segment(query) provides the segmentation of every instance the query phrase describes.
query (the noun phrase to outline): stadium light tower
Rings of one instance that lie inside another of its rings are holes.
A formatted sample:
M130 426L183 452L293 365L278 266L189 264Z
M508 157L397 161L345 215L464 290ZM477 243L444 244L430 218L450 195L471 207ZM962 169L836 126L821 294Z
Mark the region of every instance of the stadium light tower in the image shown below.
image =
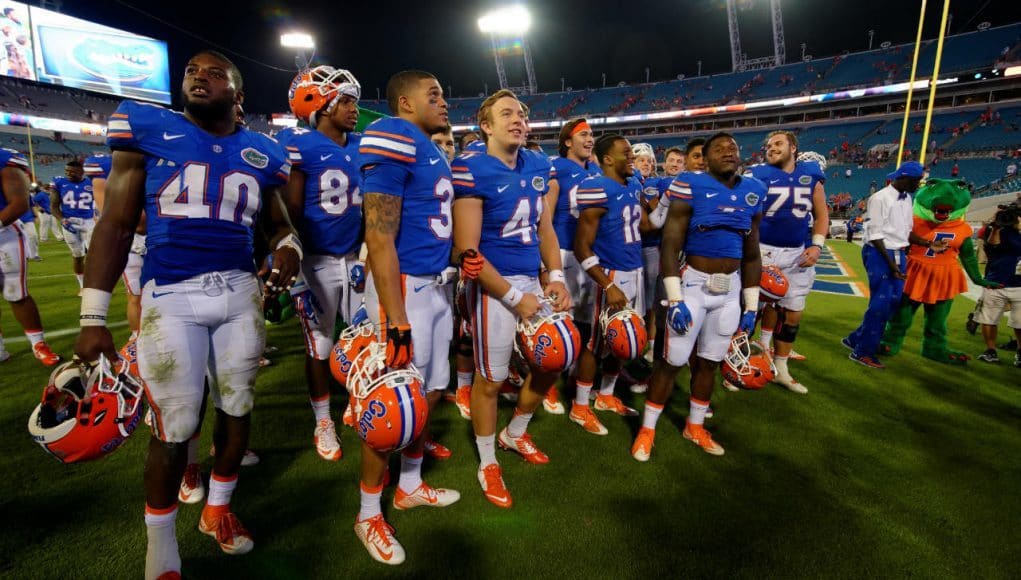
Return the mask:
M509 88L520 94L535 94L537 90L533 64L526 38L532 20L529 11L522 4L515 4L491 11L478 19L478 25L481 32L489 34L500 87ZM521 87L509 87L503 60L504 56L522 56L526 73L526 84Z
M786 62L785 45L785 40L783 28L781 0L769 0L773 35L773 44L774 52L773 56L750 59L741 50L738 20L738 11L737 0L726 0L729 33L731 49L732 69L735 72L780 66Z
M295 62L296 66L300 71L308 68L314 56L315 48L315 43L313 38L310 34L302 32L289 32L281 35L280 40L281 46L296 51Z

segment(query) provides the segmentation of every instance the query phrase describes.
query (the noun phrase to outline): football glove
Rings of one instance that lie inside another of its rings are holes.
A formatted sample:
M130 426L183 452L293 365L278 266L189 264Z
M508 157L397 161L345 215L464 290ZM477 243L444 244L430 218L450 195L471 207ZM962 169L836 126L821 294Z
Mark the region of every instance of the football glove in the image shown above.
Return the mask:
M363 300L359 307L352 316L351 326L358 326L365 322L368 318L366 307Z
M366 277L365 268L362 263L358 263L352 267L350 273L350 285L354 290L356 292L361 293L365 291Z
M413 350L411 332L411 328L408 323L403 325L391 326L387 328L386 339L386 358L385 362L386 366L392 369L401 369L405 368L412 362L413 356Z
M749 335L751 335L755 327L756 319L756 312L752 311L747 311L742 314L739 324L739 330Z
M319 301L310 289L306 287L302 292L293 296L294 303L296 312L300 318L308 322L312 325L319 325L318 313L323 311Z
M673 330L681 335L685 335L692 324L692 316L689 309L683 301L678 301L670 304L667 311L667 320Z
M460 259L461 265L461 278L465 280L474 280L478 278L485 264L485 260L483 256L472 248L462 253Z
M72 234L77 234L78 230L77 225L73 222L72 222L70 218L64 218L61 223L63 228L68 232Z

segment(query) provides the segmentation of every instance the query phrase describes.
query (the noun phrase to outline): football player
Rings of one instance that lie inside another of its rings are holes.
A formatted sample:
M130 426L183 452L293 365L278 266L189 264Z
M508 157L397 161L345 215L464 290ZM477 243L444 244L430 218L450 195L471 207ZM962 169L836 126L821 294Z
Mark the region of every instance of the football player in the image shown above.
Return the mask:
M807 388L791 376L788 367L788 360L798 333L803 310L815 277L815 265L821 254L829 227L829 215L824 188L825 172L815 161L796 161L799 152L797 138L791 131L772 131L766 139L766 164L753 165L746 173L769 185L760 231L761 254L763 265L776 264L789 280L788 293L774 307L766 306L763 311L760 341L765 352L769 352L771 338L775 341L774 364L777 370L774 380L792 392L803 394L808 392ZM805 247L805 232L812 223L811 245Z
M458 149L463 153L467 152L471 144L482 140L481 139L477 132L470 131L461 135L458 141Z
M305 257L302 262L302 277L291 290L305 339L306 351L305 371L315 423L313 441L318 455L328 461L338 461L343 453L330 412L330 385L332 380L328 360L332 350L337 315L350 324L361 302L365 283L364 265L357 258L363 239L358 151L360 135L353 133L359 114L360 84L350 72L328 66L318 66L297 75L291 85L288 98L292 112L309 128L286 128L275 136L288 152L293 169L285 192L285 204L302 240Z
M391 369L404 369L413 363L423 377L430 409L434 408L449 380L448 352L452 336L452 313L443 288L451 254L453 188L451 171L444 154L429 138L448 125L447 106L440 83L431 73L409 69L395 74L389 79L386 92L389 108L395 116L374 121L364 132L359 150L362 178L364 226L370 273L365 292L366 309L371 321L380 326L386 342L386 364ZM374 560L389 564L401 564L406 554L382 515L380 498L388 455L362 443L361 506L354 530ZM461 498L456 490L433 488L422 480L421 467L427 428L402 452L400 477L393 504L397 510L421 506L446 507Z
M576 377L577 390L569 418L589 432L598 435L605 435L607 430L589 407L589 397L599 365L603 373L599 392L595 399L595 410L611 411L624 416L635 416L638 412L626 406L614 393L614 387L622 366L622 360L613 354L607 343L606 329L600 328L600 319L605 310L615 313L626 308L643 313L642 231L649 231L648 217L642 207L642 185L635 175L635 149L620 134L605 134L596 141L595 150L603 175L591 177L582 182L577 193L577 201L580 211L574 245L576 257L597 289L590 317L592 329L589 341L578 363Z
M577 321L583 324L588 318L587 305L589 301L589 279L576 258L574 251L575 236L579 212L577 200L578 189L582 181L594 175L601 175L598 163L592 160L595 141L592 130L584 117L568 120L561 128L558 139L558 155L552 161L559 187L547 194L547 203L553 212L552 221L560 249L561 260L568 290L571 296ZM553 385L542 403L546 411L555 414L565 414L565 409L559 398L557 387Z
M138 341L138 363L154 418L145 467L146 522L148 539L146 579L181 573L175 528L179 487L187 458L187 441L198 429L206 376L216 409L214 437L216 452L206 503L199 521L199 530L213 537L227 554L244 554L255 544L229 506L248 439L255 378L265 339L262 292L253 257L253 229L260 217L273 253L258 275L266 276L265 289L271 296L286 290L299 275L301 248L278 194L291 168L284 149L268 137L236 127L235 107L243 98L241 74L224 55L205 49L191 58L185 67L182 89L183 113L125 100L111 116L107 140L114 157L106 188L107 208L96 228L94 252L105 259L88 261L80 318L82 327L74 351L84 361L116 357L106 318L112 288L124 268L143 205L148 223L143 277L142 326Z
M79 284L79 296L83 286L85 257L95 223L95 205L91 181L84 178L83 163L75 159L65 163L65 177L55 177L50 184L51 194L51 208L54 216L62 225L65 231L64 238L70 249L73 259L73 270Z
M652 228L642 232L643 282L643 296L648 298L642 301L648 311L643 312L647 331L654 336L656 325L654 303L659 274L659 247L661 238L659 228ZM649 202L659 198L672 181L674 177L659 177L655 175L656 166L655 153L651 145L647 143L635 143L633 147L635 176L643 187L643 205L647 210L651 207ZM652 359L652 349L655 345L650 345L646 360L651 363Z
M22 327L32 347L34 356L47 366L54 366L61 360L45 342L43 329L37 305L29 293L27 285L27 264L26 241L20 218L29 206L29 165L23 155L11 149L0 148L0 281L4 298L10 305L14 316ZM0 363L9 360L10 354L4 349L2 334L0 334Z
M664 174L669 177L674 177L687 168L685 168L686 156L684 150L679 147L673 146L665 150L663 164Z
M36 191L32 196L32 200L34 204L39 210L38 216L39 226L39 238L41 242L48 242L51 230L56 239L63 241L62 227L56 219L51 215L51 195L41 183Z
M29 207L20 218L23 226L23 232L25 239L25 247L26 259L34 261L40 261L39 250L39 240L36 228L36 220L33 200L29 192Z
M673 389L676 376L681 367L687 364L697 342L698 347L692 371L690 409L682 435L712 455L723 455L724 449L703 426L710 402L717 367L726 354L736 330L750 332L754 327L758 307L761 261L759 255L758 232L766 186L754 178L740 176L737 172L740 160L737 142L730 134L721 132L707 139L703 147L708 172L685 172L680 174L670 187L671 201L661 247L661 268L666 299L665 328L659 332L667 338L658 341L664 358L655 361L641 428L632 447L632 456L639 461L648 461L654 443L655 425ZM681 271L678 258L683 250L686 256L686 267Z
M547 157L524 149L527 132L527 112L513 92L503 88L485 99L478 112L478 121L488 153L469 153L458 157L452 167L456 199L454 206L455 254L473 256L481 266L471 295L472 327L476 373L471 395L471 417L480 459L478 478L487 499L499 507L507 508L513 504L495 457L498 391L508 377L518 321L531 319L541 311L540 297L547 296L557 313L570 307L571 301L564 279L559 248L545 197L549 190L557 187L551 176L553 169ZM533 368L521 389L513 418L499 434L499 446L517 452L530 463L548 463L548 457L536 447L526 429L534 412L558 376ZM538 276L542 265L548 269L548 283L543 289Z
M452 127L448 124L443 131L436 133L431 136L431 140L445 153L449 162L452 162L457 153L454 140Z

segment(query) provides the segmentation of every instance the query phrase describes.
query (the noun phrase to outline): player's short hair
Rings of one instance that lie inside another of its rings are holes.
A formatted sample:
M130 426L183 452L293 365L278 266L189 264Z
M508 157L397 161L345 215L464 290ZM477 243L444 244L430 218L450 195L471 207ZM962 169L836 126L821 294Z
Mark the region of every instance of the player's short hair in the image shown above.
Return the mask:
M603 156L607 154L617 141L626 139L623 136L617 133L606 133L608 134L601 135L595 142L594 150L597 162L601 164Z
M708 153L710 149L713 142L717 140L723 139L727 139L736 140L732 134L723 130L712 135L706 139L703 148L703 156L708 157Z
M776 130L769 133L766 138L765 143L768 143L774 136L781 135L785 136L790 144L791 148L795 149L799 149L798 144L798 139L794 132L787 130Z
M562 158L567 156L568 149L565 142L572 137L572 134L579 125L588 121L583 117L579 117L567 121L561 128L558 138L558 153Z
M672 154L676 154L681 156L686 157L685 151L680 148L681 147L676 146L672 146L667 149L664 153L663 159L665 160Z
M243 79L240 71L233 61L220 52L212 49L203 49L193 55L192 58L201 55L208 55L226 64L228 72L238 91L243 90Z
M706 138L697 137L691 139L687 141L685 151L685 156L690 155L693 150L697 147L704 147L706 143Z
M517 96L514 92L509 89L501 89L487 97L483 101L478 109L476 123L481 128L482 121L489 121L492 108L499 99L506 97L511 97L518 101L522 109L524 115L527 119L530 110ZM481 139L488 144L488 136L485 131L481 131Z
M453 130L452 125L448 124L444 126L436 133L453 135Z
M437 79L434 75L425 71L412 69L398 72L391 76L386 87L386 95L388 106L392 114L396 115L399 111L399 98L408 94L412 87L422 80L431 79Z
M467 145L466 140L471 136L475 136L476 140L480 139L478 133L474 131L470 131L461 135L458 139L458 148L462 151L464 151Z
M80 160L76 159L71 159L64 165L67 167L73 167L82 168L83 164Z

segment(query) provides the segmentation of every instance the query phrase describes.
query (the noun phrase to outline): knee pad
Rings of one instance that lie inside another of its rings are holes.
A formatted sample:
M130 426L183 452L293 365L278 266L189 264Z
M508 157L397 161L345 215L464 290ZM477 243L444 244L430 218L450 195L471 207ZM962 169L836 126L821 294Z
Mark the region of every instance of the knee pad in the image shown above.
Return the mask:
M774 334L774 339L784 342L793 343L795 340L799 330L800 325L782 324L778 325L778 329Z

